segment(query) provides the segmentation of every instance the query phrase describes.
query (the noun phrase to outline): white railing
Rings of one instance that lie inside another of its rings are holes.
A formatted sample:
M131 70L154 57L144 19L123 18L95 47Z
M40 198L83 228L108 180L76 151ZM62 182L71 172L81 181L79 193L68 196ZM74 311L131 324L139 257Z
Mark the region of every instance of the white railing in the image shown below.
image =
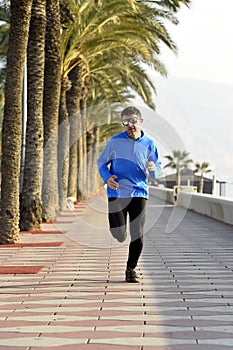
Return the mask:
M165 188L161 188L153 186L150 186L149 192L150 190L150 195L151 195L164 201L169 203L174 204L174 194L172 189Z
M206 194L194 193L180 191L176 203L174 200L173 190L166 188L160 188L152 186L150 188L150 195L165 201L188 209L213 218L231 225L233 225L233 200Z

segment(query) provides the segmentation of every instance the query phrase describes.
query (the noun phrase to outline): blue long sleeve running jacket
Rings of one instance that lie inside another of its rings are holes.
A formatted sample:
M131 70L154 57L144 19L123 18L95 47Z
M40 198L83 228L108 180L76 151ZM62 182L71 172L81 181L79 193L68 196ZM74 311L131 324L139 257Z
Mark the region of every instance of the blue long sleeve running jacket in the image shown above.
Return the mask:
M159 175L161 168L161 162L159 158L157 148L155 142L145 135L143 131L141 137L135 141L129 138L129 137L125 131L112 137L108 142L101 154L97 162L100 175L106 184L108 179L112 174L117 176L116 180L119 184L118 190L113 190L107 187L107 193L108 197L119 197L123 198L136 197L148 198L148 182L147 177L146 162L153 160L156 166L156 171L149 171L149 175L154 179Z

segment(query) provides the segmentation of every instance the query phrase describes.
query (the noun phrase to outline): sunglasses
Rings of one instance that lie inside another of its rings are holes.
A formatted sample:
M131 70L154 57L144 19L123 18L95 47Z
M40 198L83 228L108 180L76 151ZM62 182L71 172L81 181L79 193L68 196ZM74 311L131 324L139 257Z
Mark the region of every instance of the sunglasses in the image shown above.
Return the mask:
M142 120L139 118L134 117L134 118L127 119L123 119L121 122L123 126L134 125L138 123L138 122Z

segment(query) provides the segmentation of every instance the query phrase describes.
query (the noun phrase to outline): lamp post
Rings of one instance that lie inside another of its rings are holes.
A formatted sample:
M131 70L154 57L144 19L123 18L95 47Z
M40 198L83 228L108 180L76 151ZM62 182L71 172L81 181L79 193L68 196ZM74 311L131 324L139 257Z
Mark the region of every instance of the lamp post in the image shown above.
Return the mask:
M226 181L220 181L218 180L215 182L219 183L219 195L221 196L225 196L225 187Z

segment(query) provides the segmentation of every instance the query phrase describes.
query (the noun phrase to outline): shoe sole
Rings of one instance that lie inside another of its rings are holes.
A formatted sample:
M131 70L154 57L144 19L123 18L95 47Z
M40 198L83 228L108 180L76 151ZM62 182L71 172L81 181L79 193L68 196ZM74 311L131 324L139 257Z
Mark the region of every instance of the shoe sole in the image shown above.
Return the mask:
M137 279L134 279L130 280L126 280L127 283L139 283L141 282Z

